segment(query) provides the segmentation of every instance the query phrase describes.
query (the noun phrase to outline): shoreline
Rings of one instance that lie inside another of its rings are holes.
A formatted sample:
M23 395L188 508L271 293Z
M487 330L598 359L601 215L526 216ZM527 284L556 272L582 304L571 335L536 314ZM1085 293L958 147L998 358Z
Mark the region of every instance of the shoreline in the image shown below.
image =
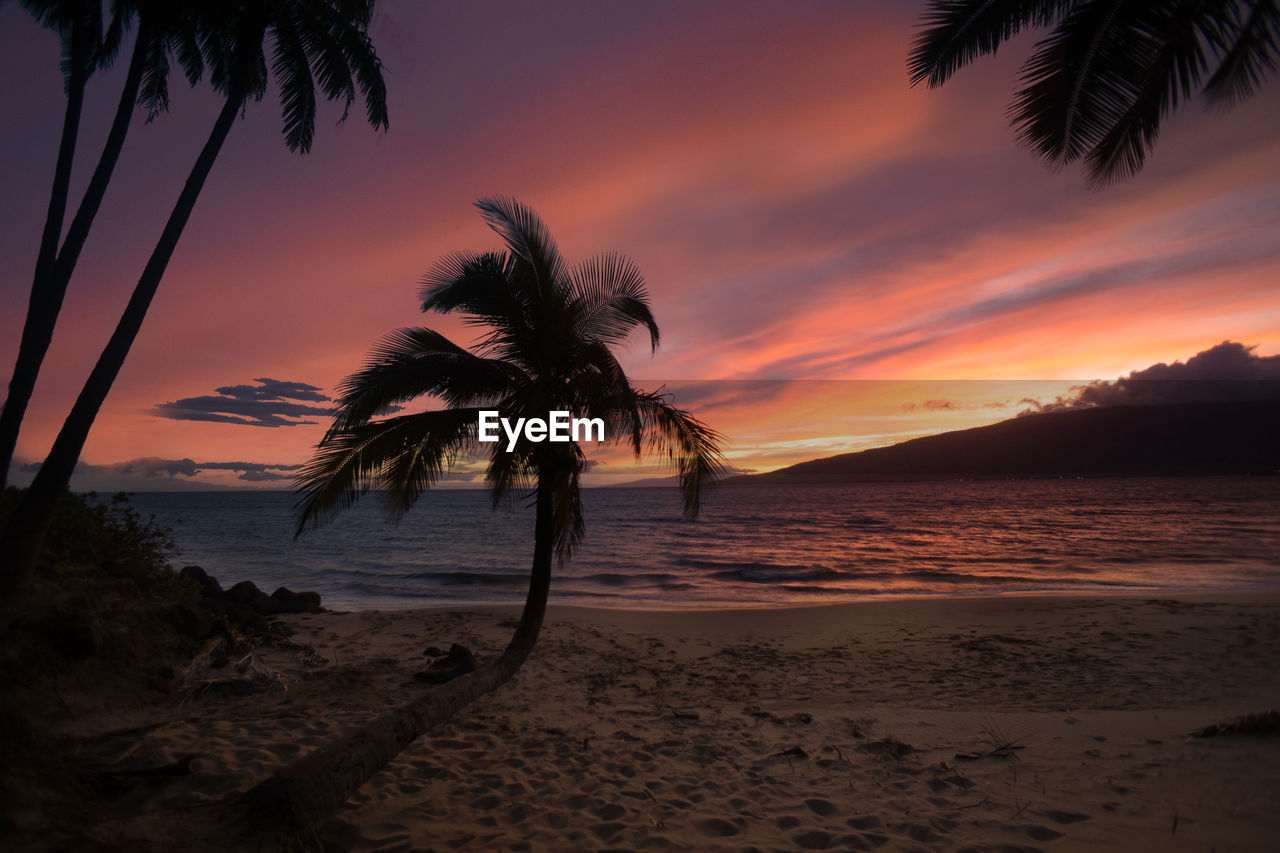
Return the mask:
M923 602L956 602L1015 599L1021 600L1079 598L1219 598L1225 601L1268 601L1280 604L1280 586L1271 585L1216 587L1143 587L988 591L965 594L923 593L884 594L848 600L824 602L729 602L711 604L705 601L692 601L687 604L639 602L614 605L600 603L556 602L554 580L548 609L595 610L611 612L664 613L707 613L839 608L868 605ZM474 610L510 610L518 615L523 601L453 601L437 603L422 603L417 600L400 605L389 605L383 602L372 603L368 606L346 604L327 608L331 613L380 612Z

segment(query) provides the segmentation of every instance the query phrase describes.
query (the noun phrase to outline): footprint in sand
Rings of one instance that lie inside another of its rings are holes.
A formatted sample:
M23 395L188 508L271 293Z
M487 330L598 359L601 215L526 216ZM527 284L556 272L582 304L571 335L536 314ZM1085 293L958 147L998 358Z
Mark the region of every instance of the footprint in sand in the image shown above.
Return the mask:
M694 823L695 828L705 836L710 837L727 837L739 834L741 827L721 818L707 818Z
M835 805L829 801L815 798L806 800L805 804L811 811L820 816L825 817L830 816L838 810Z

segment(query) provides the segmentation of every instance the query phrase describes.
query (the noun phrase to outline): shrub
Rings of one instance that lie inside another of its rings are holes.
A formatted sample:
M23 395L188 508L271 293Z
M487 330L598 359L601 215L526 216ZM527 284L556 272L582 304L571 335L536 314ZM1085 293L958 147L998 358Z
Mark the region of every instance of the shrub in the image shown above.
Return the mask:
M144 517L130 504L128 495L122 492L105 499L92 492L84 495L68 493L60 500L38 564L40 573L58 575L85 574L102 577L128 579L143 585L159 582L169 582L174 577L169 562L180 550L170 535L170 530L156 521L154 516ZM22 490L9 486L0 502L0 525L6 523L22 494Z

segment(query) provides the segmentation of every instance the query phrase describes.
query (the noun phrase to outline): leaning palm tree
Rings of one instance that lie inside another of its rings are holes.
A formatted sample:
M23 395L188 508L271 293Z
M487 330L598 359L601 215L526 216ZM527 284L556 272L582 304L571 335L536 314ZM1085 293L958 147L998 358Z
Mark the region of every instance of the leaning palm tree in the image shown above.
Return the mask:
M477 208L506 245L502 252L452 254L441 259L423 279L422 310L462 314L468 322L485 330L473 352L424 327L399 330L377 344L367 365L342 383L334 424L299 477L298 532L333 516L373 489L380 491L394 514L401 514L463 454L482 454L487 458L485 480L495 505L511 497L528 496L534 508L534 549L529 587L521 618L505 651L486 666L425 691L421 698L353 730L298 759L229 804L217 806L218 826L262 843L320 828L364 782L419 736L511 678L532 651L543 621L554 562L567 559L584 532L580 487L585 457L580 443L519 440L509 452L505 441L485 445L477 439L480 411L494 409L510 420L562 411L605 422L604 442L625 445L638 456L652 452L675 464L687 515L697 515L702 493L724 471L716 433L659 395L632 387L611 350L639 327L646 330L655 349L659 340L642 277L632 261L610 253L572 267L565 262L539 216L513 200L498 197L479 200ZM443 402L443 408L378 418L403 403L425 397ZM199 832L200 821L191 821L188 831Z
M375 129L387 127L386 94L380 64L367 33L375 0L256 0L232 4L209 0L198 4L203 17L201 47L205 53L213 86L226 97L209 138L193 167L116 328L94 366L51 449L0 537L0 591L10 593L23 589L30 581L58 499L67 487L90 430L128 354L196 202L228 133L248 102L262 98L273 75L281 94L286 144L293 151L308 152L313 141L318 87L329 100L343 100L349 109L359 89L365 100L368 120ZM264 44L269 34L273 45L269 74Z
M109 26L102 28L102 3L96 0L23 0L38 20L63 32L63 61L67 83L67 105L51 197L38 255L20 344L0 417L0 486L5 485L23 419L51 341L67 288L123 148L135 106L144 106L148 123L167 109L171 56L181 65L189 82L194 86L203 76L201 13L210 0L114 0ZM98 160L64 238L59 241L67 205L70 175L86 81L93 70L111 63L125 33L133 25L137 30L118 104Z
M1227 108L1253 95L1280 58L1280 5L1274 0L1171 0L1125 3L1114 0L932 0L922 18L923 29L907 62L913 85L926 81L932 89L943 85L956 70L983 54L994 54L1000 46L1028 28L1050 28L1021 69L1022 86L1009 110L1019 141L1055 170L1083 158L1088 181L1097 188L1138 173L1156 144L1161 121L1202 87L1209 103Z

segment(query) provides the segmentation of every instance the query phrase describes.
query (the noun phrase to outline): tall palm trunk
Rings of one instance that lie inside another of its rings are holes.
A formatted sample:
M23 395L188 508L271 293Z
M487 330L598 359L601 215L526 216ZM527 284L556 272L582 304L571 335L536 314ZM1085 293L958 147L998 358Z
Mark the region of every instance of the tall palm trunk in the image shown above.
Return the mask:
M198 158L116 328L100 356L37 475L22 498L0 540L0 593L11 594L29 584L58 500L67 487L90 430L136 338L159 283L221 147L242 106L245 95L239 89L229 96Z
M335 740L299 758L241 796L233 813L222 818L257 844L271 847L290 836L310 835L321 829L353 794L419 736L450 719L460 709L510 680L532 651L544 619L548 597L556 533L551 478L540 475L536 499L535 542L529 589L519 624L503 654L490 664L427 691L420 699L348 731Z
M33 277L33 282L22 340L25 345L29 337L37 338L47 310L43 284L55 266L66 208L86 85L89 76L87 35L78 21L67 36L70 70L67 80L67 100L52 186ZM0 418L0 487L6 484L18 433L32 391L23 378L30 369L23 362L21 348L18 363L24 368L21 376L16 365Z
M44 358L48 351L69 281L122 149L136 103L146 56L145 21L140 26L118 107L97 165L60 250L58 244L68 191L71 161L69 148L63 176L63 148L67 148L68 132L66 125L71 119L71 96L58 161L58 175L33 280L26 319L17 357L0 420L0 488L6 484L22 422ZM77 100L82 102L87 73L80 79ZM61 178L61 203L59 211L53 210ZM75 106L75 122L78 126L80 103ZM72 147L76 133L73 129L71 136Z

